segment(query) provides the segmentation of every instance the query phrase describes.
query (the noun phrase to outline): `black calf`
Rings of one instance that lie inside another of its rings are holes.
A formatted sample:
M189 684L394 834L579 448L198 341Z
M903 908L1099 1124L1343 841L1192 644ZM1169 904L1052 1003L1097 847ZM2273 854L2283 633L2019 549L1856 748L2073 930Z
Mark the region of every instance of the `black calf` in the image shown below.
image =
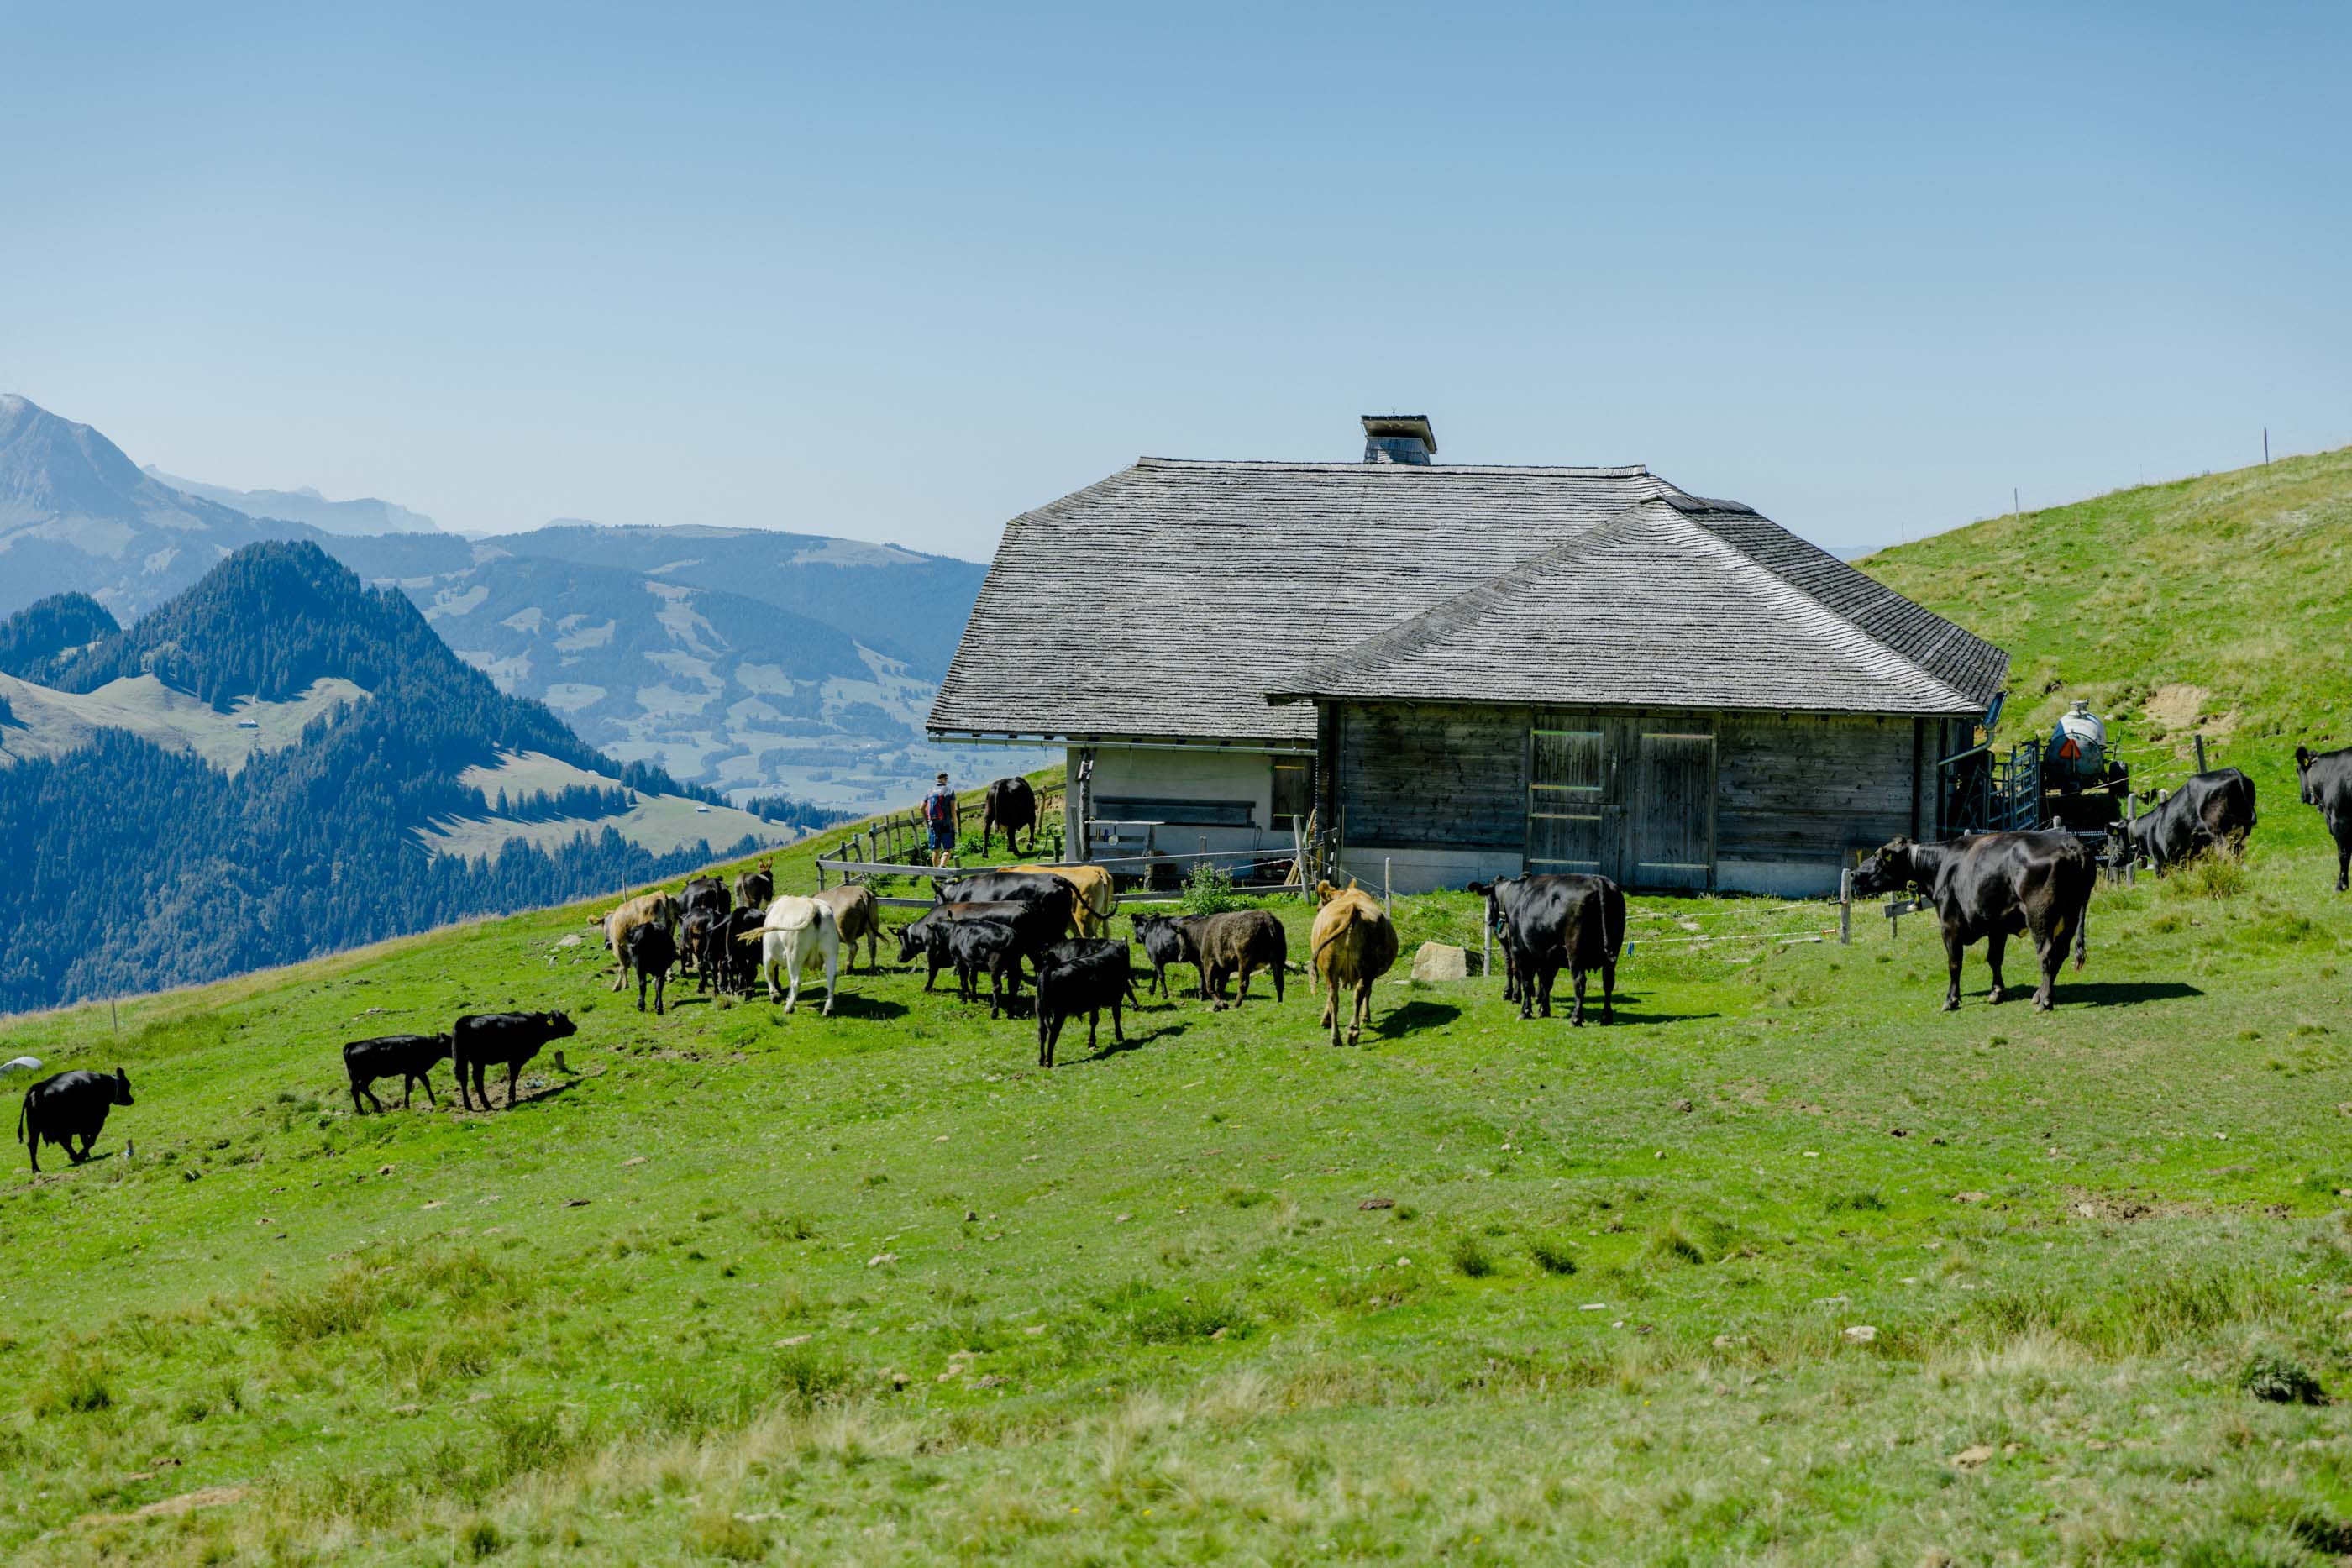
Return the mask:
M397 1075L404 1080L403 1109L409 1108L415 1087L421 1083L427 1092L429 1103L438 1106L428 1075L433 1066L452 1055L452 1036L407 1034L367 1039L346 1043L342 1052L356 1111L364 1115L371 1107L379 1113L385 1109L372 1089L373 1082Z

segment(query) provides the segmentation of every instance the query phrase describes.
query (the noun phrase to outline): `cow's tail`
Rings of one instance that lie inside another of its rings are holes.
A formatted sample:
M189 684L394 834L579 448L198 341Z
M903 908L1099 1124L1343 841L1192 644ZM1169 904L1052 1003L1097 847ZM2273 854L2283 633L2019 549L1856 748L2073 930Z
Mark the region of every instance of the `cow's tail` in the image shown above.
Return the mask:
M2076 913L2073 948L2073 957L2075 968L2078 972L2085 967L2087 953L2086 940L2087 920L2087 900L2084 906Z
M29 1115L31 1098L29 1093L20 1110L19 1124L17 1133L20 1143L29 1143L31 1139Z
M1613 964L1622 951L1627 921L1627 905L1622 889L1612 882L1607 885L1603 894L1603 917L1606 960Z

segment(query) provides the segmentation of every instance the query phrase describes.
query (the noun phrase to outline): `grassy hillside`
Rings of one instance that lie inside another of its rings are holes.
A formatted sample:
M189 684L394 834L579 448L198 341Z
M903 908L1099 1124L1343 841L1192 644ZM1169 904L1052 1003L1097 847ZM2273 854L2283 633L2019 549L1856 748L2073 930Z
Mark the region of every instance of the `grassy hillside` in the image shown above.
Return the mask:
M2267 763L2289 757L2298 740L2320 747L2352 744L2352 587L2344 570L2352 555L2352 448L2236 471L2116 492L2063 507L1994 519L1881 552L1857 563L1880 579L2013 652L2004 739L2046 730L2072 696L2123 724L2127 743L2162 744L2185 756L2192 731Z
M0 1185L0 1551L32 1562L1205 1562L2324 1563L2352 1546L2352 1406L2314 1402L2352 1394L2352 1057L2344 1045L2352 913L2275 758L2296 699L2230 642L2223 600L2189 603L2210 647L2058 625L2061 586L2035 577L2037 642L1969 618L2069 679L2204 685L2263 789L2264 820L2245 864L2099 891L2086 974L2062 978L2056 1014L1987 1007L1979 960L1962 1012L1944 1016L1936 934L1859 911L1853 946L1815 941L1833 912L1767 901L1638 900L1615 1028L1517 1022L1493 980L1384 985L1363 1046L1329 1050L1298 976L1286 999L1217 1012L1189 998L1129 1017L1129 1041L1039 1072L1026 1019L994 1022L897 967L850 977L835 1018L688 998L657 1019L608 993L587 905L481 924L124 1007L9 1020L0 1055L128 1069L141 1102L110 1124L99 1163ZM338 1042L504 1005L568 1007L582 1027L510 1111L351 1116ZM1944 606L1993 605L2053 547L1989 533L1985 580L1958 535L1873 563ZM2106 581L2178 604L2194 594L2145 517ZM1475 940L1468 899L1400 901L1404 937ZM2155 497L2094 502L2085 529L2124 529ZM811 886L810 845L778 857L784 886ZM2241 618L2255 640L2290 624L2268 610ZM1306 910L1279 905L1299 953Z

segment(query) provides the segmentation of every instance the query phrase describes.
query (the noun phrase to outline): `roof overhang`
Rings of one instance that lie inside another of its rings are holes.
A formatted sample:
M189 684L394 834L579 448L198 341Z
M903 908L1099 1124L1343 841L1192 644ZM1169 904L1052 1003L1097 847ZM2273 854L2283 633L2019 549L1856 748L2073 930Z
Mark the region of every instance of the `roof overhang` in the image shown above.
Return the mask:
M1097 747L1144 750L1183 750L1276 755L1314 755L1314 744L1295 738L1097 733L1050 731L1027 732L943 729L927 728L927 736L934 744L1012 747Z

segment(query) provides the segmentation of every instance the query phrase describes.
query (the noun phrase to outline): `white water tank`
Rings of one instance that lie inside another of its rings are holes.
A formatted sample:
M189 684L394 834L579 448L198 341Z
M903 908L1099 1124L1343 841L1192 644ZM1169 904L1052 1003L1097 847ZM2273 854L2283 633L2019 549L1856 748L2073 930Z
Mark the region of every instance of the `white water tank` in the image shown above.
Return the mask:
M2086 701L2075 700L2067 713L2061 716L2052 732L2045 764L2051 773L2090 781L2104 777L2105 767L2105 750L2106 737L2104 722L2090 711Z

